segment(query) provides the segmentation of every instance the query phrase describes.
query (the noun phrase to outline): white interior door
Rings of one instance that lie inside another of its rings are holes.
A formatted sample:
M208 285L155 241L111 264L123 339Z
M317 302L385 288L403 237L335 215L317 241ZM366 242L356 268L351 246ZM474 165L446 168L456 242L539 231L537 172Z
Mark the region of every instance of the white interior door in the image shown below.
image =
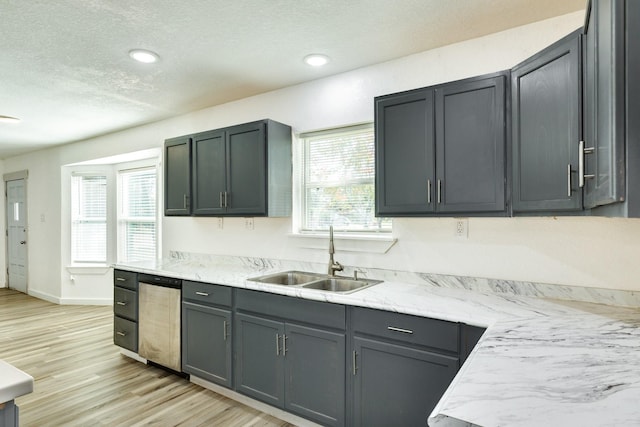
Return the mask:
M16 180L6 181L6 191L7 197L6 201L8 269L7 273L8 279L8 286L13 289L27 293L27 225L26 192L26 184L25 179L18 179Z

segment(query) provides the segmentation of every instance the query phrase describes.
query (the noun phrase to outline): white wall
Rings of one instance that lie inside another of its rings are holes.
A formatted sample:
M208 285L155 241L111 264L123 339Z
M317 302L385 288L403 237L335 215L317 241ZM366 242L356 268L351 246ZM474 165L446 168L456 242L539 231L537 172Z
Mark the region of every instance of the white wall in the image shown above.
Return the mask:
M582 25L585 14L579 12L330 77L248 98L148 125L78 143L7 159L4 163L5 173L25 169L29 169L30 290L64 300L70 284L67 271L62 267L61 165L127 152L161 146L165 138L268 117L292 125L296 133L357 123L373 121L373 96L396 92L509 68ZM622 289L640 290L640 265L631 256L640 252L640 220L630 219L548 217L544 218L469 218L469 238L461 240L453 236L453 218L394 219L394 235L399 241L387 254L337 252L337 258L344 264L418 271ZM220 230L215 218L163 218L163 251L176 250L207 253L258 256L325 262L327 257L324 251L300 249L298 240L287 237L291 229L291 219L255 218L255 230L245 230L243 219L226 218ZM110 286L109 280L96 280L95 284L88 281L69 298L91 298L105 293ZM40 223L42 213L47 220Z

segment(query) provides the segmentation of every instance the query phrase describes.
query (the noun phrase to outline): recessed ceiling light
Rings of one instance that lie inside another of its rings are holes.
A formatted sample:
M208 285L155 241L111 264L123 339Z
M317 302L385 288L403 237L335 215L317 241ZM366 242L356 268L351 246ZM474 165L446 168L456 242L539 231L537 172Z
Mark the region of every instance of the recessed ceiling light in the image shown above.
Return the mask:
M139 62L144 63L156 63L159 59L159 55L154 52L146 50L140 49L134 49L129 52L129 56L133 59Z
M322 66L328 63L329 62L329 58L325 55L321 54L310 54L305 57L304 60L305 63L311 66L317 67Z
M20 122L20 119L15 117L0 115L0 123L16 123Z

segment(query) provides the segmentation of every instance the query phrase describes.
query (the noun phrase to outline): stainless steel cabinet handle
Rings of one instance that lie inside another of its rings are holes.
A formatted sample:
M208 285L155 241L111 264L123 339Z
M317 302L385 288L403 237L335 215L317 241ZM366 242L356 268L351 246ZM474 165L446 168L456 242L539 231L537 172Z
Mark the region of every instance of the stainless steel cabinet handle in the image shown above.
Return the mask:
M195 294L201 296L209 296L209 293L202 292L198 291L196 291Z
M283 334L282 337L282 344L283 342L282 349L282 355L285 356L286 356L287 350L286 343L288 338L287 336Z
M117 277L116 280L117 281L123 282L127 280L125 278Z
M439 178L437 181L437 203L439 204L441 203L442 195L442 182Z
M431 181L429 178L427 181L427 204L431 204Z
M589 147L585 148L584 141L579 141L579 169L578 173L579 177L579 187L584 187L585 183L585 179L591 179L596 176L592 174L585 174L585 161L584 156L587 154L593 154L595 151L595 147Z
M118 301L117 300L116 304L121 306L125 306L127 305L126 302Z
M223 208L224 206L224 197L223 192L220 192L219 195L220 208Z
M409 334L413 334L413 331L411 330L400 328L395 327L391 326L388 326L387 330L398 332Z
M357 371L357 353L354 349L354 351L352 351L352 372L354 376L356 375Z
M127 335L123 332L118 331L115 333L119 336L122 336L123 337Z
M228 322L225 320L223 323L223 337L224 341L227 341L228 334L227 333L227 328Z
M276 355L280 355L280 347L279 343L280 339L280 335L278 334L276 334Z
M571 197L571 191L572 193L571 184L571 166L569 163L567 166L567 196L570 197Z
M183 208L186 209L188 208L188 197L185 193L183 196Z
M227 208L228 206L228 194L225 190L224 195L224 207Z

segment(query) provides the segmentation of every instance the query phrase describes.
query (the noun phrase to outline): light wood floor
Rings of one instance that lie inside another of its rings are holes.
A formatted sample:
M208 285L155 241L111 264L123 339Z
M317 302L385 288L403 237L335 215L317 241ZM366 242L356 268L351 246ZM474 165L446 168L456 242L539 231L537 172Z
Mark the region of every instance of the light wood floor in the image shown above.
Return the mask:
M291 425L193 384L161 369L145 365L121 355L118 348L112 344L112 307L88 306L60 306L5 288L0 288L0 358L33 376L35 380L34 393L16 399L20 409L21 427L44 426L248 426L260 427Z

